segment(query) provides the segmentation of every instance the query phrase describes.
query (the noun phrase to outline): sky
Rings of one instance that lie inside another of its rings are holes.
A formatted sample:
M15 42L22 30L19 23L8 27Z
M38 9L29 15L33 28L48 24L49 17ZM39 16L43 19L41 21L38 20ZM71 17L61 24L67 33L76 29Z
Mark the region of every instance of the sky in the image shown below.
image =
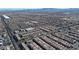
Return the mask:
M79 8L79 0L0 0L0 8L30 8L28 9L33 8L62 8L60 9L67 8Z

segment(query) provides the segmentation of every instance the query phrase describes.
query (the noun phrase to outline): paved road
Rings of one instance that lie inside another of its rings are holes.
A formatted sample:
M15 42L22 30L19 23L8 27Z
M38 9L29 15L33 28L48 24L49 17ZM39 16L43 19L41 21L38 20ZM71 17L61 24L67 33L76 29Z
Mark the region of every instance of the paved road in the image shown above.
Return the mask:
M9 26L5 21L5 19L1 17L2 22L4 25L7 31L8 35L9 35L11 40L13 44L15 49L17 50L21 50L20 49L13 36L13 34Z

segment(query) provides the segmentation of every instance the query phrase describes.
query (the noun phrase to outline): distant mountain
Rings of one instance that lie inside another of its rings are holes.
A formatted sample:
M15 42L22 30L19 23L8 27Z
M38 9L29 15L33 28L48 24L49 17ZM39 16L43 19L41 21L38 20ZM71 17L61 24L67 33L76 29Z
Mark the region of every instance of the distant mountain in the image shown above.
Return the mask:
M37 9L39 8L35 9L31 9L21 8L2 8L1 10L0 8L0 12L79 12L79 8L69 8L65 9L53 8L41 8Z
M32 12L79 12L79 9L77 8L72 8L66 9L62 9L50 8L45 8L41 9L29 9L25 11Z

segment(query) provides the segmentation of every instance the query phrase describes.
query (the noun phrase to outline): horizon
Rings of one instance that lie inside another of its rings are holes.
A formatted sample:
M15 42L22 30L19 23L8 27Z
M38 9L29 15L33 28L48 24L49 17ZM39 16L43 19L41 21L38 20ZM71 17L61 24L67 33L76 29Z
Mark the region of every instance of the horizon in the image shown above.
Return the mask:
M0 8L1 9L79 9L79 8Z

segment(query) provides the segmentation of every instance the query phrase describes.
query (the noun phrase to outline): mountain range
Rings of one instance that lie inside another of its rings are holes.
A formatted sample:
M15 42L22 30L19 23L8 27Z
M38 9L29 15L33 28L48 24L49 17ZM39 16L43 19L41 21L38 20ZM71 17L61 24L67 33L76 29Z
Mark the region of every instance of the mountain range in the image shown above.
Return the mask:
M79 8L64 8L66 9L62 8L64 9L58 8L41 8L37 9L39 8L34 9L32 8L33 9L21 8L0 8L0 12L79 12Z

